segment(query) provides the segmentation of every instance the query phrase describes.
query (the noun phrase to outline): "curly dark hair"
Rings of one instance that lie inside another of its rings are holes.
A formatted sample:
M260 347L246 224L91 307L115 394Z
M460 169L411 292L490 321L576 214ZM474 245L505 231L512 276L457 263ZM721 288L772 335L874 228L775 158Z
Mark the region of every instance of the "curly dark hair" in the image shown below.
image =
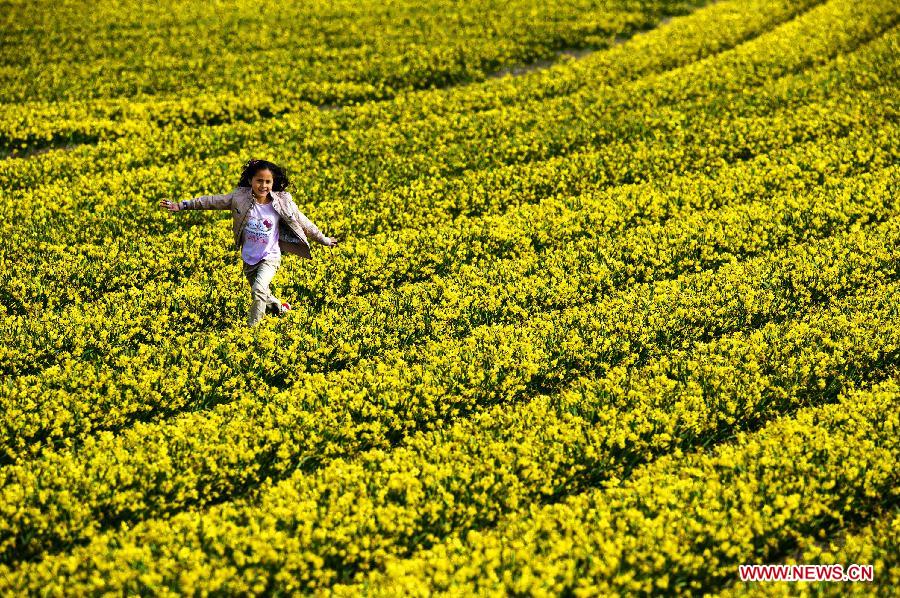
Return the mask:
M259 160L251 159L244 165L238 185L238 187L250 187L252 178L261 170L267 169L271 171L273 175L273 191L285 191L290 185L289 179L283 169L274 163L264 160Z

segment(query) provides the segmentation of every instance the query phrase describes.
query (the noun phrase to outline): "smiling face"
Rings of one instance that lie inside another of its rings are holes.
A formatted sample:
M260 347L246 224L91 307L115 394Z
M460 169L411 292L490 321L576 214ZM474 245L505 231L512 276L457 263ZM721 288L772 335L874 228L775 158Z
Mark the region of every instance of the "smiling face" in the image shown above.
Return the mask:
M251 188L253 193L257 198L262 199L266 198L268 194L272 189L274 183L273 174L269 169L262 169L255 174L251 180Z

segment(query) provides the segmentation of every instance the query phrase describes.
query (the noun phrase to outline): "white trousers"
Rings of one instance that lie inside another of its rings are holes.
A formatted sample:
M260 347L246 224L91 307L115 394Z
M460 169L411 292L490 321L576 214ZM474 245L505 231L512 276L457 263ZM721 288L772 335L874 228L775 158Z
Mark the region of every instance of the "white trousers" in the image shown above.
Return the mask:
M266 257L257 264L252 266L243 262L243 272L251 287L252 300L248 316L248 326L254 326L264 317L267 305L272 305L276 314L280 311L281 301L271 293L269 286L281 262L281 255L273 257Z

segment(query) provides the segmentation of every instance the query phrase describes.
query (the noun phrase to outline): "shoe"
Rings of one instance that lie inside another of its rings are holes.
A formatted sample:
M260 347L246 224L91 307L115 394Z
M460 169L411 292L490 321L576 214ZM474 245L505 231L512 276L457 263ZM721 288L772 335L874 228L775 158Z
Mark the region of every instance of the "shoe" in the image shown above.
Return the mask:
M285 302L283 302L280 307L279 316L286 314L286 312L290 311L292 309L289 303Z

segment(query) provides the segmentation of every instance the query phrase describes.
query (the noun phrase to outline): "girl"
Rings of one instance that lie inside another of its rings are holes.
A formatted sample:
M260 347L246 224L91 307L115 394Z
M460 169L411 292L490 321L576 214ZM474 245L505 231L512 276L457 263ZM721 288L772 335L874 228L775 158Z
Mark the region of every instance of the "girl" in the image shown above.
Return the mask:
M179 202L160 200L160 206L174 212L189 209L231 209L234 244L242 252L243 272L251 287L252 300L247 324L254 327L268 310L280 316L290 309L290 304L281 302L271 294L269 286L281 262L281 253L293 253L311 260L309 237L328 247L337 246L339 238L327 237L298 209L286 187L290 184L284 172L279 166L264 160L249 160L244 167L237 187L229 194L204 196Z

